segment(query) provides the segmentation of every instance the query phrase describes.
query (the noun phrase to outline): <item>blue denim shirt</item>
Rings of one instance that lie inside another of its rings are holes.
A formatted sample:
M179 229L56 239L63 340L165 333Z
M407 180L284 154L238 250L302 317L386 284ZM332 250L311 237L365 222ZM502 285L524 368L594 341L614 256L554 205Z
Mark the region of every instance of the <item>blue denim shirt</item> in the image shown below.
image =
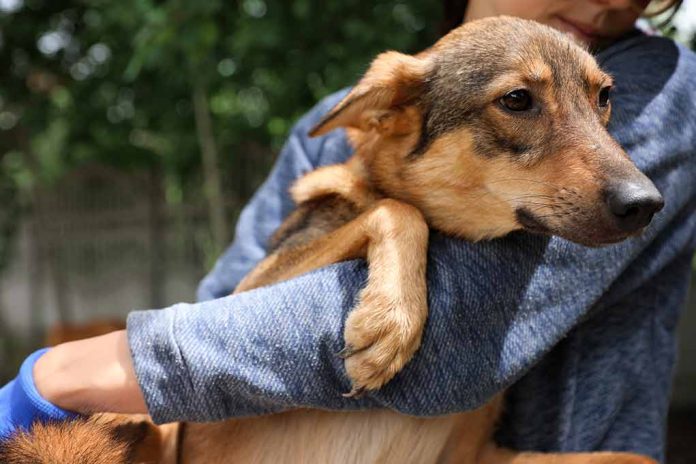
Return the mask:
M296 124L269 177L240 216L234 241L199 287L199 303L175 305L166 309L133 312L128 318L128 336L135 367L150 412L157 423L179 420L204 421L270 413L298 407L353 409L385 407L413 415L439 415L478 407L498 391L508 388L508 405L497 440L520 449L555 450L628 450L663 458L664 430L675 352L675 325L684 302L696 236L696 55L668 40L639 36L617 44L598 56L602 64L615 78L611 132L664 194L666 205L643 235L616 245L592 250L561 239L517 233L490 242L471 244L436 233L431 236L427 271L430 313L422 346L411 363L384 388L357 400L340 396L350 389L342 361L335 355L342 347L343 322L367 276L364 261L343 262L281 283L228 297L238 281L265 255L267 239L294 207L286 191L293 180L318 166L342 162L352 153L341 130L316 139L308 138L307 131L344 93L329 96Z

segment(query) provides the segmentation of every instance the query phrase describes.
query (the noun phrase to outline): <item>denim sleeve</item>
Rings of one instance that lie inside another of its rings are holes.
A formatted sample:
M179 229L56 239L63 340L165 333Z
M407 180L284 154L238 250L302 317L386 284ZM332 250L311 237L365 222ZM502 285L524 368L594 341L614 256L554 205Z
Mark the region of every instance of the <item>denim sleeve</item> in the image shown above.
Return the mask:
M304 134L313 117L300 123L282 154L274 172L242 215L237 239L201 287L199 298L210 300L194 304L180 304L158 311L137 311L128 316L128 335L135 368L151 414L157 423L179 420L208 421L274 412L300 407L343 409L386 407L410 414L431 416L476 408L497 392L511 385L580 322L594 312L616 304L668 268L669 263L693 249L696 218L692 213L696 203L695 108L684 80L696 67L691 57L690 64L662 87L660 96L633 103L635 88L618 88L613 101L626 103L617 115L611 131L627 149L640 168L654 180L667 202L643 236L600 249L585 248L560 239L514 233L503 239L473 245L436 233L431 235L427 274L430 313L421 348L412 360L385 388L356 400L340 396L350 388L341 359L335 355L342 347L343 323L365 281L366 269L364 261L342 262L281 283L232 296L225 296L264 253L263 243L291 207L284 199L290 179L327 160L320 158L334 138L312 141Z

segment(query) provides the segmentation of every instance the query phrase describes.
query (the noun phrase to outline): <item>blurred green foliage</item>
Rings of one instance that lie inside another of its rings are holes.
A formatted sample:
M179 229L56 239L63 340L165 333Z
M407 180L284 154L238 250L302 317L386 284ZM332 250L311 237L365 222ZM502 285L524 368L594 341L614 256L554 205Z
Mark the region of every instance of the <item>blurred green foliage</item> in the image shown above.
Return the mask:
M174 205L206 202L204 185L210 182L201 166L201 153L206 140L216 148L224 198L240 205L260 183L293 122L320 98L355 81L376 53L391 48L409 52L419 50L434 42L441 17L441 2L428 0L343 0L335 3L316 0L120 0L3 0L0 4L0 198L4 210L0 218L0 268L5 260L18 210L31 207L31 188L53 183L78 166L98 162L126 170L157 170L167 202ZM196 88L203 94L211 124L209 132L198 133L194 95Z
M18 213L31 207L32 188L51 184L80 165L98 162L128 171L157 170L168 204L193 204L206 202L205 184L210 182L200 163L206 141L215 148L225 204L241 204L262 180L293 122L320 98L356 81L376 52L391 48L409 52L421 49L436 40L442 2L427 0L343 0L335 3L316 0L120 0L1 0L0 5L0 203L0 270L8 255ZM195 107L195 92L202 94L211 126L207 132Z
M196 85L204 91L212 121L227 197L244 200L260 182L293 122L320 98L357 80L372 56L387 47L414 52L435 40L440 3L430 1L404 2L395 0L323 2L316 0L244 0L238 1L200 0L124 0L117 2L102 0L4 0L0 20L0 179L6 190L25 192L36 184L49 184L78 166L96 161L127 170L161 168L168 202L196 202L201 194L200 141L197 137L192 92Z

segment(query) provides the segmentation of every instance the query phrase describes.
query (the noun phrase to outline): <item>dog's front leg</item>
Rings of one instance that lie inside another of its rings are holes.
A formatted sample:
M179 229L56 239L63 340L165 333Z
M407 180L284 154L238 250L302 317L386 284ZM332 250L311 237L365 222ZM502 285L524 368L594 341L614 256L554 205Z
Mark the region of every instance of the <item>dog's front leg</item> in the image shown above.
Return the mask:
M346 359L346 368L354 386L348 395L355 395L364 390L378 389L390 380L408 362L419 347L428 311L425 273L427 256L428 228L420 212L411 206L392 200L382 200L367 215L364 227L368 240L366 255L369 267L368 282L362 291L357 305L348 316L344 334L346 345L341 353Z
M353 384L352 395L366 389L378 389L392 378L410 359L418 348L427 314L427 301L425 275L428 234L428 227L421 213L416 208L392 199L381 199L354 219L331 232L302 246L282 249L266 258L239 285L237 292L288 279L333 263L356 258L366 258L369 266L368 283L361 293L358 304L349 315L345 329L345 347L340 353L346 360L346 368Z

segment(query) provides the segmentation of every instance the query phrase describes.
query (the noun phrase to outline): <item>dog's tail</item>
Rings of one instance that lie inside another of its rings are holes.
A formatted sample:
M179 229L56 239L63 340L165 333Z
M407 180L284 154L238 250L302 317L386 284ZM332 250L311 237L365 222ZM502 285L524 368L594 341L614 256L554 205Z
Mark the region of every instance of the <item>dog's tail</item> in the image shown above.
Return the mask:
M506 449L493 446L489 446L483 453L478 464L657 464L657 462L650 458L632 453L610 452L580 453L551 453L517 452Z
M0 464L52 464L56 463L69 464L85 463L102 464L159 464L163 453L162 438L159 429L143 416L119 416L108 414L104 414L72 420L63 423L35 424L29 432L21 431L0 442Z

